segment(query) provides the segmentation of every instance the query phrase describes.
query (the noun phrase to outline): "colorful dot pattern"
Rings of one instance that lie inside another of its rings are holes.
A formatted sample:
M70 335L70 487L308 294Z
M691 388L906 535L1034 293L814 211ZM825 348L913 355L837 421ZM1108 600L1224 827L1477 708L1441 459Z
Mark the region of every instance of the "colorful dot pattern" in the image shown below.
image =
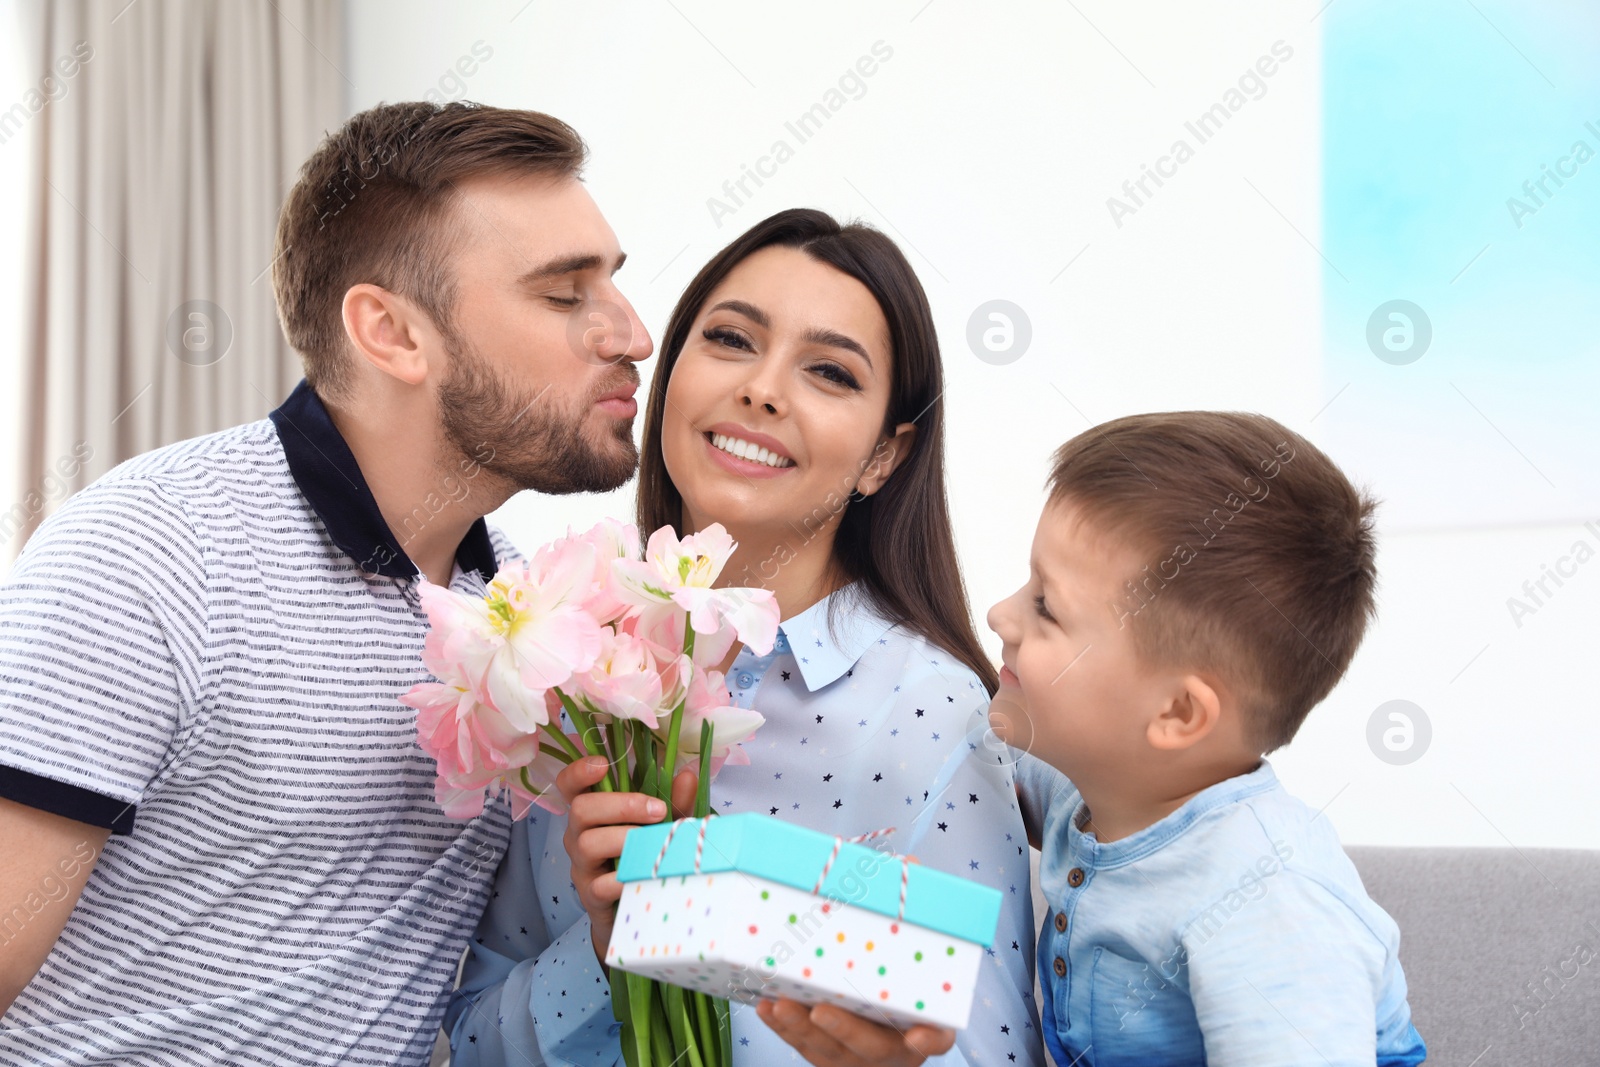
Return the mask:
M625 885L607 957L608 964L685 987L746 1002L781 995L809 1004L829 1003L903 1024L922 1022L959 1029L968 1024L983 948L973 943L763 879L738 874L664 878Z

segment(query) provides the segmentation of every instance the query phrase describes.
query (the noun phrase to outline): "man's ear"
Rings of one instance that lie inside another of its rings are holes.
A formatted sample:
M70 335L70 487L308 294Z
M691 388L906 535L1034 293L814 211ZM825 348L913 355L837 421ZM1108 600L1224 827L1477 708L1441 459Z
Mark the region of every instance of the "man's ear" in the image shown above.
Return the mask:
M876 493L910 453L916 437L917 429L915 422L906 422L898 425L892 435L887 436L880 441L856 486L856 491L866 497Z
M418 385L427 379L429 368L429 352L437 349L427 343L437 335L428 317L403 297L374 284L360 283L347 290L342 303L342 318L346 334L359 359L406 385Z
M1189 748L1211 734L1221 720L1221 695L1213 683L1199 675L1189 674L1179 679L1179 687L1166 706L1147 726L1147 740L1153 748L1165 751L1178 751Z

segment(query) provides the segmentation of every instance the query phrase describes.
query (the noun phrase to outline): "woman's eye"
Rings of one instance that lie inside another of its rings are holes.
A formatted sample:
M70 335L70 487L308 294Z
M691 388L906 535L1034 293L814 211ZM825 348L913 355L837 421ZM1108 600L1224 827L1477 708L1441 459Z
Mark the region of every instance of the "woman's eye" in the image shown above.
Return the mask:
M703 331L703 338L726 347L747 351L752 351L753 347L747 338L736 331L726 327L712 327Z
M812 368L830 381L853 390L860 390L858 380L844 368L836 364L824 363Z

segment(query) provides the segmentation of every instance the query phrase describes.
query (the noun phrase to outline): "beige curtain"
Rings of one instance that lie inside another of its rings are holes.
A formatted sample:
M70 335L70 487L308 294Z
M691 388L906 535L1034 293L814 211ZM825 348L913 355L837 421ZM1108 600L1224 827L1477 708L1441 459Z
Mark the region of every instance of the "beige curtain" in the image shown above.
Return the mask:
M276 316L269 269L277 211L302 161L344 114L340 7L334 0L70 0L30 5L23 17L45 102L26 119L37 148L32 187L33 230L27 271L32 285L24 346L23 486L31 492L7 524L21 527L5 539L13 556L33 527L69 494L127 458L168 443L263 417L299 378L298 357L285 345Z

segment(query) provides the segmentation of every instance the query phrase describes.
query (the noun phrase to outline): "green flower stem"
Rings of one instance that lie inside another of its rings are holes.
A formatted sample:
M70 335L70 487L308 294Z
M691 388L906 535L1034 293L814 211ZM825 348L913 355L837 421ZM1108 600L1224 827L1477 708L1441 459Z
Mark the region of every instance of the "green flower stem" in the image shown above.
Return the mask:
M731 1019L731 1007L727 999L715 998L712 1003L719 1035L720 1062L723 1067L731 1067L733 1055L732 1048Z
M691 996L696 1018L699 1041L707 1067L731 1067L731 1059L723 1059L720 1020L712 1021L716 1014L711 996L695 991ZM709 817L709 794L711 753L714 745L714 728L710 720L702 721L699 743L699 768L694 813L697 818Z
M591 716L576 702L556 686L553 690L557 695L577 729L587 754L606 756L604 749L600 742L601 732L599 727ZM608 765L607 773L595 787L601 791L613 792L618 790Z
M612 763L611 774L619 786L627 786L629 782L627 763L626 727L622 720L614 718L606 725L606 735Z
M635 720L628 724L633 747L633 768L632 789L636 792L646 791L645 786L648 768L656 764L657 740L652 730L643 722Z
M674 707L669 722L665 756L657 781L660 798L667 802L670 809L672 783L679 745L679 735L685 710L685 703L681 701ZM661 821L670 821L672 817L670 810Z
M671 820L671 794L672 782L676 772L676 764L683 718L686 705L686 698L679 701L672 711L666 741L666 750L660 783L661 798L667 802L669 811L662 821ZM686 615L684 629L684 654L692 660L695 641L695 634Z
M718 1046L717 1034L713 1024L707 995L698 991L693 991L687 994L693 1006L696 1028L696 1041L701 1051L706 1067L719 1067Z
M627 974L619 968L613 967L608 969L613 1013L616 1020L623 1025L621 1044L624 1060L626 1067L641 1067L641 1049L635 1035L628 1026L631 1019L628 996L629 983ZM643 1052L647 1059L648 1052L646 1048Z
M677 1067L678 1058L673 1052L671 1030L664 1007L661 987L652 980L644 979L642 984L645 991L644 996L649 1012L647 1034L652 1046L652 1054L662 1067Z
M699 1048L699 1042L686 1005L686 991L681 987L661 982L660 989L674 1043L678 1051L686 1057L688 1067L705 1067Z
M545 746L546 750L563 762L569 764L584 755L572 742L570 738L561 730L558 723L546 722L542 728L557 744L557 749L551 750L549 746Z
M711 755L714 743L714 727L709 719L702 722L699 753L698 777L695 804L695 817L704 818L709 815L709 787L711 776Z

